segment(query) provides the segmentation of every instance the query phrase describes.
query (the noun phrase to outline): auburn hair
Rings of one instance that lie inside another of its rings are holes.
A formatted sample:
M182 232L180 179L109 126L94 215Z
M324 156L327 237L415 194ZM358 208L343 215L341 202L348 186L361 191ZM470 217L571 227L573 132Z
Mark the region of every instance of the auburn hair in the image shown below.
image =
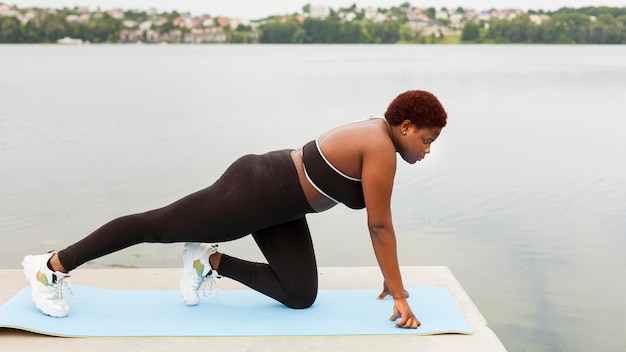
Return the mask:
M393 126L399 125L405 120L410 120L412 124L418 128L424 128L437 127L442 128L446 126L447 120L447 114L439 100L430 92L419 90L411 90L400 94L391 102L384 115L388 122Z

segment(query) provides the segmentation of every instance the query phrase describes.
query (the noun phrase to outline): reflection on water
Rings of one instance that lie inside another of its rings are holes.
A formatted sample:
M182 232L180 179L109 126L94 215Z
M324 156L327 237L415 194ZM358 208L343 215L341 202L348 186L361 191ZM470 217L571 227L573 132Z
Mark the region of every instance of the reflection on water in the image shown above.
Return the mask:
M509 351L533 351L618 351L625 345L622 297L625 285L626 169L620 158L626 154L623 119L619 116L626 93L626 48L597 46L110 46L63 47L43 46L0 46L0 63L9 68L0 79L0 153L1 175L0 234L12 244L0 249L0 268L17 268L22 255L62 248L114 217L159 207L213 182L233 159L245 153L300 146L329 127L382 112L396 94L408 89L428 89L441 97L451 120L425 160L414 167L400 162L394 191L393 208L402 265L449 265ZM376 265L365 227L365 212L339 207L309 218L320 266ZM179 267L181 245L140 245L94 261L93 266ZM250 238L223 245L227 253L262 260Z

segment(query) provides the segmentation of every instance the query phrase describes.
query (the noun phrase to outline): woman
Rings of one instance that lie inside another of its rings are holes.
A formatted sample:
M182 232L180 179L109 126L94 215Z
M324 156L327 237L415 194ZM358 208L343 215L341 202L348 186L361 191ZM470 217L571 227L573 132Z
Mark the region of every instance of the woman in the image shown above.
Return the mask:
M186 303L192 306L198 302L198 289L205 279L217 276L217 272L242 283L292 308L306 308L314 303L317 293L317 272L314 252L305 214L325 211L340 202L354 209L367 208L367 223L375 254L384 278L383 291L379 298L392 294L394 301L392 320L402 319L395 325L405 328L416 328L420 324L408 304L399 269L390 203L398 153L406 161L412 164L423 159L447 122L447 114L438 99L429 92L414 90L400 94L390 104L383 118L373 118L341 126L324 133L298 150L273 151L262 155L246 155L234 162L214 184L162 208L113 220L78 242L59 252L24 257L24 272L32 288L32 297L37 307L45 314L57 317L68 316L69 308L63 299L61 290L67 285L68 272L88 261L139 243L147 242L158 243L186 242L183 258L184 266L180 283L181 293ZM217 252L216 246L206 244L235 240L252 233L268 264L249 262Z

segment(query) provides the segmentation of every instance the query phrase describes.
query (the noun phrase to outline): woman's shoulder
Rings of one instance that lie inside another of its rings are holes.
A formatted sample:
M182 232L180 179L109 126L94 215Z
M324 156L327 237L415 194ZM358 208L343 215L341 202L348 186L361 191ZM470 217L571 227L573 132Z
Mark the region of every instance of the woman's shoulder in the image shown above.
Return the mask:
M374 146L379 147L385 146L393 147L393 143L390 137L389 127L384 119L368 119L366 120L358 121L343 125L333 129L321 135L318 139L321 143L337 144L341 144L345 146L351 145L357 147L361 150L367 150Z
M322 143L326 141L337 141L337 140L359 144L366 144L369 142L376 140L387 141L391 142L389 128L385 120L379 118L356 121L339 126L325 132L318 137L318 141Z
M354 170L354 165L359 164L365 159L370 158L389 158L395 160L395 148L385 121L378 119L355 122L340 126L321 135L318 139L318 146L326 158L335 165L340 165L347 162L351 165L350 169Z

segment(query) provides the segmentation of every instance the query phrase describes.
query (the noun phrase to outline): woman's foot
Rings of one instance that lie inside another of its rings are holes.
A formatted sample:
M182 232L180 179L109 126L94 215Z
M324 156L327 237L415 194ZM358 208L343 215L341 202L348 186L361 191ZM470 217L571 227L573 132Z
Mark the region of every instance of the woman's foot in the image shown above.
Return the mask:
M217 245L212 245L205 243L187 242L184 247L183 258L183 262L184 266L182 271L179 285L181 295L186 304L190 306L199 304L199 298L198 291L206 279L213 280L220 277L216 270L213 269L209 259L212 255L217 253Z
M66 317L69 313L69 307L63 298L62 290L67 289L71 292L67 278L71 277L66 273L51 270L48 266L48 262L53 255L53 252L41 255L31 255L24 257L22 262L23 270L27 280L31 286L31 296L37 308L45 314L54 317Z

